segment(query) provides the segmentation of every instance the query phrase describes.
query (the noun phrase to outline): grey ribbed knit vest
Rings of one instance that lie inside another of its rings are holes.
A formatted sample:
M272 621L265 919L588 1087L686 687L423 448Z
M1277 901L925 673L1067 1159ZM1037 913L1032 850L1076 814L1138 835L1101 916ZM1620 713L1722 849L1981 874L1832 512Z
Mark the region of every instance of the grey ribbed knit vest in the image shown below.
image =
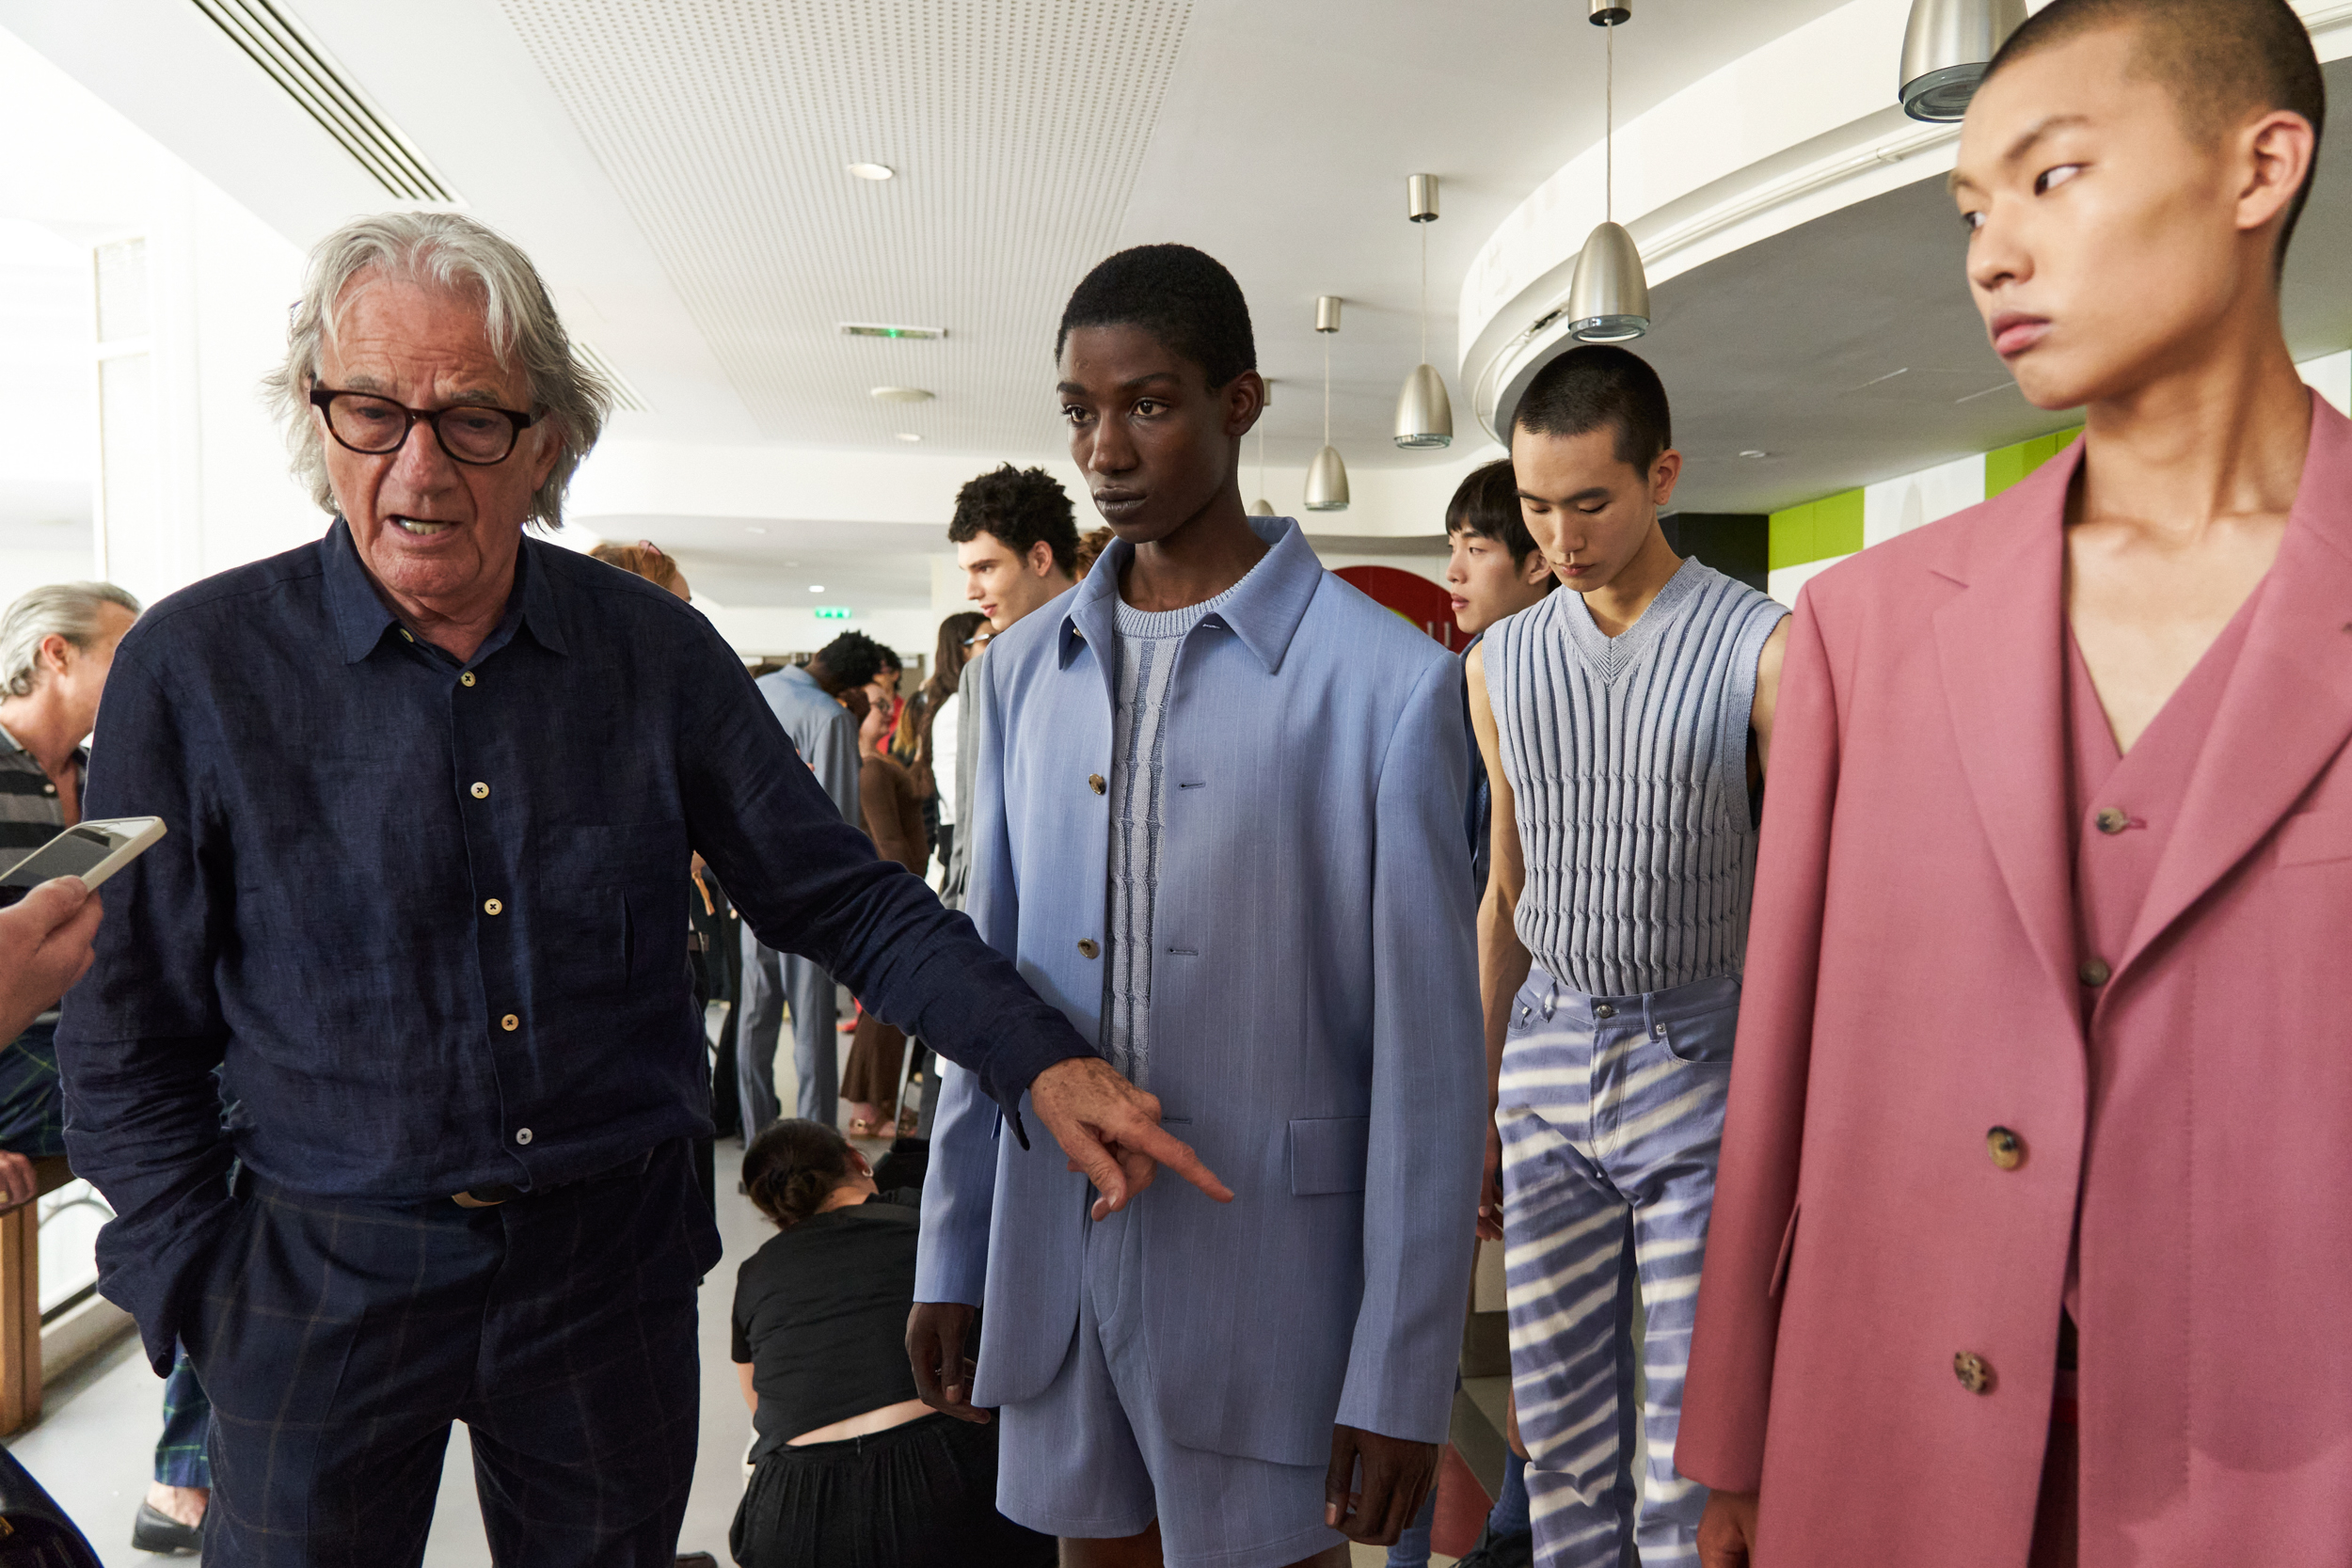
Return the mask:
M1631 627L1613 640L1599 633L1581 594L1564 589L1492 627L1484 641L1484 666L1527 867L1515 924L1524 944L1558 979L1591 995L1630 995L1741 972L1757 843L1745 768L1757 659L1784 607L1690 558Z

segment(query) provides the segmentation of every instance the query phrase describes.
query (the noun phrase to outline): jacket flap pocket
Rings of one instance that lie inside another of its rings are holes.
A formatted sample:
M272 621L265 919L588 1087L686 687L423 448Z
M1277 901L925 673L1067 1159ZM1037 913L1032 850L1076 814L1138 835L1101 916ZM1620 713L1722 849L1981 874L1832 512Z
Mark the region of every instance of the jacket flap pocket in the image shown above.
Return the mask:
M1291 1192L1296 1196L1364 1191L1369 1137L1369 1117L1295 1118L1289 1122L1289 1151Z
M2352 859L2352 809L2338 808L2306 812L2287 817L2278 833L2278 863L2281 867Z

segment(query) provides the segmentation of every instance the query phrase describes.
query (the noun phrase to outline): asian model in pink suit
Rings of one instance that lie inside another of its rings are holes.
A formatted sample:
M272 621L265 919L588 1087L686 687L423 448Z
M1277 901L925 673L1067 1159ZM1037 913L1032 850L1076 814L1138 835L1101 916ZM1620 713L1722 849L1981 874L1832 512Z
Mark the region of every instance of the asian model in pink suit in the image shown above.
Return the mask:
M2079 1324L2080 1561L2088 1568L2276 1567L2352 1561L2352 424L2314 397L2308 460L2275 566L2179 697L2202 710L2159 716L2129 757L2162 740L2184 770L2158 821L2071 811L2087 784L2069 721L2063 511L2079 445L2005 495L1823 572L1801 597L1787 657L1724 1142L1676 1463L1682 1473L1724 1492L1761 1491L1757 1568L2018 1568L2028 1560L2052 1411L2061 1307ZM2151 855L2122 920L2090 895L2107 836Z

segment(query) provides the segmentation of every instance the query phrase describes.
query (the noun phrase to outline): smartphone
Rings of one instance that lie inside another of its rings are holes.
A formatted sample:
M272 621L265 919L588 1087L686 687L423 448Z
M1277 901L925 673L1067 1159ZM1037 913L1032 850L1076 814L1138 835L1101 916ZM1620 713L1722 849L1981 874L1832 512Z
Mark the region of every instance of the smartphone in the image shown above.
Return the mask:
M68 829L0 875L0 886L19 895L42 882L65 875L78 876L92 890L165 835L166 826L161 818L150 816L87 821Z

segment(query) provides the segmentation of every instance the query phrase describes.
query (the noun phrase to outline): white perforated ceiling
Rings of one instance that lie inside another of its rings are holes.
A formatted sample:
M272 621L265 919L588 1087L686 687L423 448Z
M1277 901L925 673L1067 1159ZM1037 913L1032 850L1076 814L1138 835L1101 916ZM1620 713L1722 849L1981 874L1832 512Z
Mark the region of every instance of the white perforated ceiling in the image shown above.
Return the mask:
M1032 451L1058 444L1045 381L1054 323L1073 283L1112 248L1192 9L1191 0L501 0L503 8L611 178L762 435L801 446L890 442L903 432L952 449ZM843 338L845 320L946 325L942 342ZM866 391L880 384L926 388L937 398L921 405L877 404ZM847 163L891 165L899 176L879 183L849 176ZM1008 400L1002 388L1039 386L1034 400Z

